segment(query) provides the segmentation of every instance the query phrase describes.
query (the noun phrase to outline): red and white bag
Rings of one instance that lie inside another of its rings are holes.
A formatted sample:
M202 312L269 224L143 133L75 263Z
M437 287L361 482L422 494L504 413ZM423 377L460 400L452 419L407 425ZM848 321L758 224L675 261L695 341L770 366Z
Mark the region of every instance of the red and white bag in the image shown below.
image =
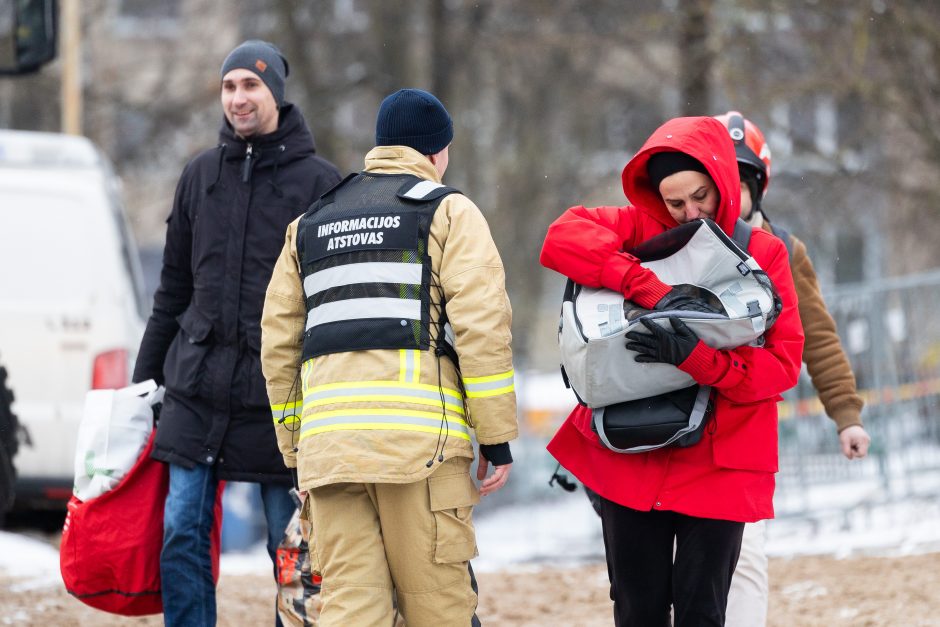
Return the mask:
M67 591L87 605L120 615L133 616L163 613L159 561L163 540L164 507L169 485L168 466L150 458L156 430L154 430L134 465L114 488L88 501L82 501L73 496L69 503L60 546L60 569ZM218 580L224 482L220 482L216 493L215 520L211 536L211 553L214 579Z

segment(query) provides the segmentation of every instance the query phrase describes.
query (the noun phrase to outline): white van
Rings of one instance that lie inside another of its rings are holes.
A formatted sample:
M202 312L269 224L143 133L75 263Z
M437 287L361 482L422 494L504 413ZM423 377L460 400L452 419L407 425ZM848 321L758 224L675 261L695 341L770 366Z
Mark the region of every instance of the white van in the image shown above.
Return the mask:
M117 388L127 385L145 323L148 304L144 302L138 254L119 199L120 185L104 155L86 138L58 134L0 130L0 355L9 374L8 384L15 394L14 410L27 433L13 462L18 474L16 508L43 506L63 507L71 493L75 439L86 392L93 388Z

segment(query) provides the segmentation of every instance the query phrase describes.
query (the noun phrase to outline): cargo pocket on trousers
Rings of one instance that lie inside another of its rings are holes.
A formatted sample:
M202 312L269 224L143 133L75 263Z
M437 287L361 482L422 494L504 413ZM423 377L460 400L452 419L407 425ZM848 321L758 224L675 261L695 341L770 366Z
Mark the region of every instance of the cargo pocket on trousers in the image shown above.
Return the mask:
M428 479L430 499L430 508L434 517L436 529L435 533L433 562L441 564L467 561L478 555L472 519L472 506L479 502L479 493L468 473L437 477L433 476Z
M310 497L309 492L304 498L303 502L300 509L300 523L303 540L306 544L311 574L316 577L322 577L322 573L318 556L316 540L316 531L313 526L311 518L310 507Z
M165 365L165 379L167 389L177 392L185 396L195 396L200 388L200 383L205 381L204 365L211 346L209 341L212 325L211 321L191 305L186 311L177 318L180 329L167 354Z

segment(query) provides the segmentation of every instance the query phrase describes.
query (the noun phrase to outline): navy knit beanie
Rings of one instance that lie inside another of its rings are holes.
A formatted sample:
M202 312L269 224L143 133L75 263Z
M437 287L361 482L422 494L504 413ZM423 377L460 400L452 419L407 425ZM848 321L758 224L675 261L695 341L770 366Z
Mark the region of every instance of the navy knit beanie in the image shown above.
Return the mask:
M247 40L231 51L222 64L221 78L234 69L246 69L255 73L270 90L278 107L282 106L284 102L285 80L289 73L289 67L287 61L275 45L261 40Z
M376 146L402 145L411 147L424 155L436 154L450 144L453 138L453 126L451 118L442 103L433 95L425 91L417 89L402 89L390 95L383 100L378 113L376 127Z

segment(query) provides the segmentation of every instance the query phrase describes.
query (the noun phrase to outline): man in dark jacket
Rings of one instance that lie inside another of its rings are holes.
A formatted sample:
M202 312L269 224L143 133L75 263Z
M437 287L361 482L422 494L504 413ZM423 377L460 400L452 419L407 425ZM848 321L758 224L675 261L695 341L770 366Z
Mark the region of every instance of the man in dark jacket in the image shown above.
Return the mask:
M153 457L170 465L170 487L165 509L164 545L161 555L162 592L166 625L215 625L215 594L210 555L210 535L219 480L259 482L268 528L268 550L272 557L295 507L289 495L290 475L277 448L260 360L260 319L266 289L289 223L341 178L335 166L316 155L311 133L298 109L284 100L284 84L289 65L274 45L253 39L232 50L221 67L221 101L225 117L217 146L196 156L182 171L168 223L161 280L136 363L134 382L153 378L167 389L158 427Z

